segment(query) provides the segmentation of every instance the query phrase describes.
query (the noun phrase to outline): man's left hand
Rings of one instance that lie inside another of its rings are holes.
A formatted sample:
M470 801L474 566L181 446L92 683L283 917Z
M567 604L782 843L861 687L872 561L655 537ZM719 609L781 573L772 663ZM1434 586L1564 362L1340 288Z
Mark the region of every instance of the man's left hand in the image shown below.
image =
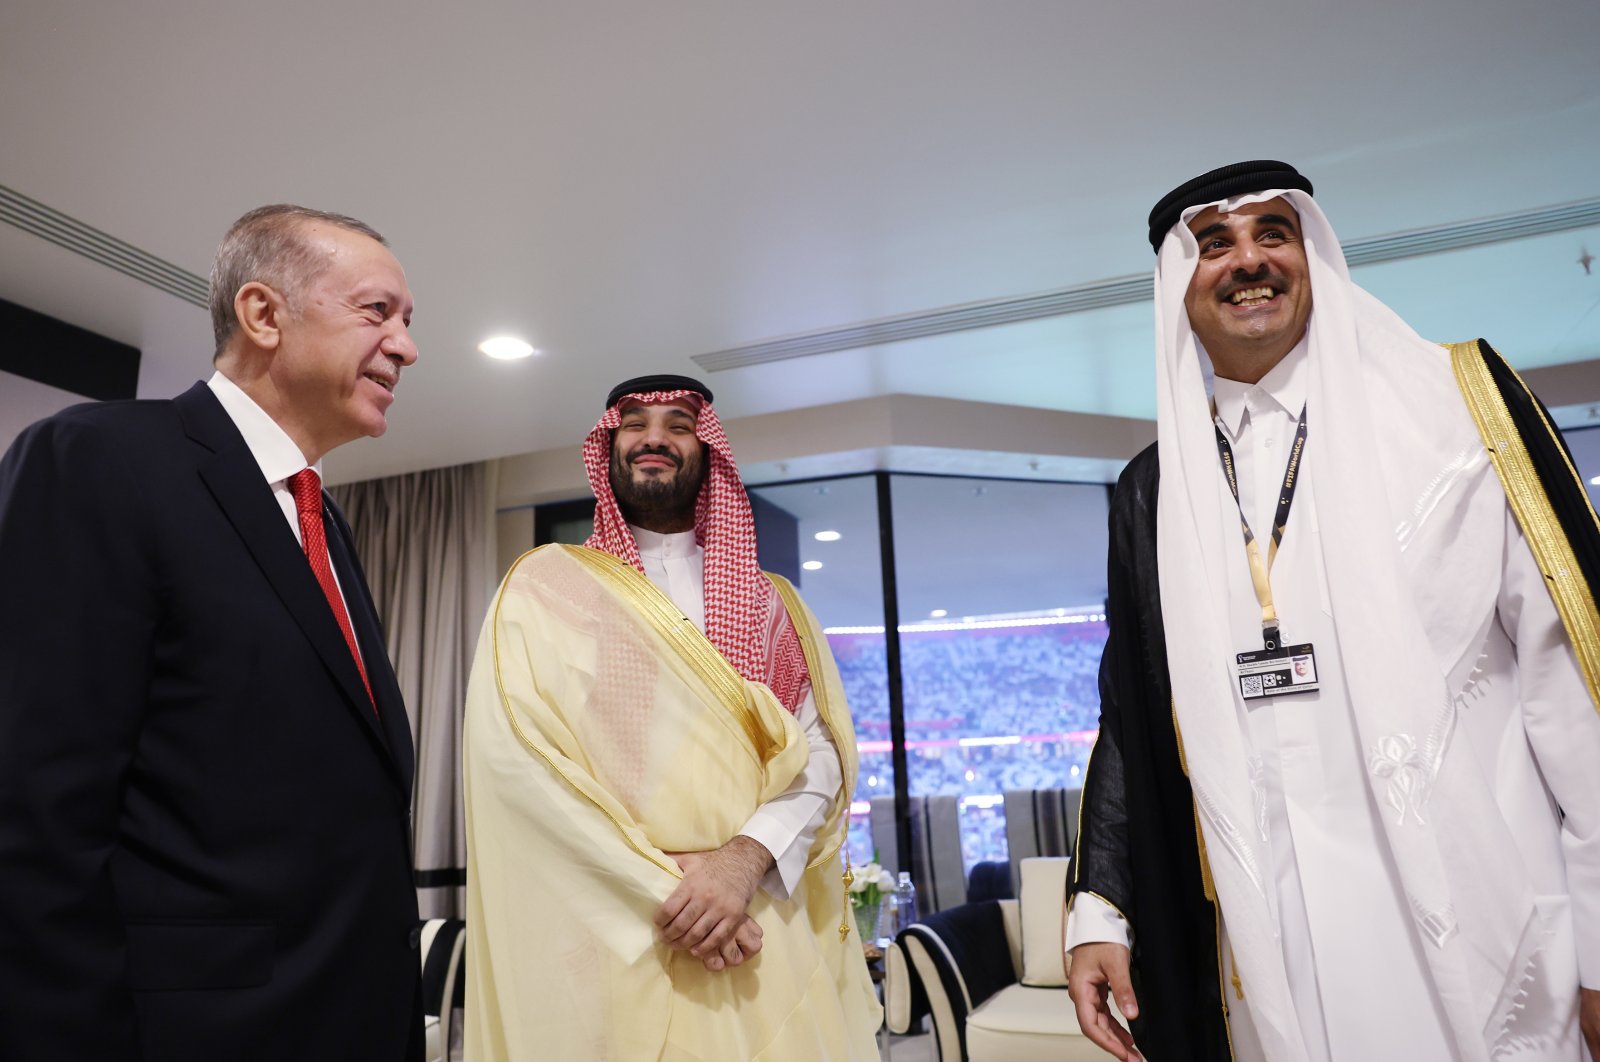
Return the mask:
M1600 990L1580 987L1580 1028L1591 1059L1600 1062Z
M751 901L763 877L774 864L772 854L756 840L740 834L713 852L670 853L684 872L683 880L657 911L653 920L667 944L703 960L722 951L744 920Z
M758 923L746 915L743 921L730 940L720 953L709 954L701 960L707 971L717 972L738 966L753 957L761 950L763 932Z

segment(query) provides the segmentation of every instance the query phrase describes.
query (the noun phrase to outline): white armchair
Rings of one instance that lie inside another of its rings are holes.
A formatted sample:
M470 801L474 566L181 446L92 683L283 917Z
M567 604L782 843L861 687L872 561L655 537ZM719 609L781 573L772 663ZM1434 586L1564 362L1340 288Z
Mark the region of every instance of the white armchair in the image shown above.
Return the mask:
M1068 858L1030 858L1022 861L1019 899L965 904L931 916L901 932L886 956L886 1021L891 1032L904 1033L924 1015L933 1023L939 1062L1099 1062L1106 1057L1080 1032L1067 991L1063 948L1065 886Z

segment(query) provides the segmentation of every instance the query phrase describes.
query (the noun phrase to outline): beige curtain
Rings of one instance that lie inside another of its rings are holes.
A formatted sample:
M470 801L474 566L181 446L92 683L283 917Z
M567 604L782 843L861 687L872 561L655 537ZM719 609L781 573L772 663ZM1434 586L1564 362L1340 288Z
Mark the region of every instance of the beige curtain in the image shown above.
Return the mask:
M461 728L469 668L494 581L491 507L493 496L489 463L475 463L338 486L329 489L349 521L385 632L388 652L408 709L416 754L413 823L419 904L423 918L463 915L466 856L461 779Z

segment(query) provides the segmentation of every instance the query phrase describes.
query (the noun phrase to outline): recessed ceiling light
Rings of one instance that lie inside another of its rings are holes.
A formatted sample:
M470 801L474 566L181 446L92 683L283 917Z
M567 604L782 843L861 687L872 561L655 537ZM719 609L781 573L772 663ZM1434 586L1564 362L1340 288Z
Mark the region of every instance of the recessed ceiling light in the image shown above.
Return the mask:
M840 532L833 530L823 530L815 533L814 537L816 541L827 542L837 541L842 537Z
M948 615L947 610L943 609L934 609L929 614L931 618L943 618Z
M1590 479L1589 482L1591 485L1600 486L1600 476L1595 476Z
M805 562L801 565L804 570L811 571L820 570L823 566L822 561L810 560Z
M515 360L525 358L539 352L523 340L508 336L498 336L487 339L478 345L479 350L490 357L499 360Z

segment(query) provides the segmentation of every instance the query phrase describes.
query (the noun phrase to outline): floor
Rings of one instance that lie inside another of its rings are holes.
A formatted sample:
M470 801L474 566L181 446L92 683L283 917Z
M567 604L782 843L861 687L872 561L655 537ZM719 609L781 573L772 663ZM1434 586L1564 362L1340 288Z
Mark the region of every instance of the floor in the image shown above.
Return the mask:
M892 1062L936 1062L934 1036L930 1033L914 1036L891 1036L890 1055Z

